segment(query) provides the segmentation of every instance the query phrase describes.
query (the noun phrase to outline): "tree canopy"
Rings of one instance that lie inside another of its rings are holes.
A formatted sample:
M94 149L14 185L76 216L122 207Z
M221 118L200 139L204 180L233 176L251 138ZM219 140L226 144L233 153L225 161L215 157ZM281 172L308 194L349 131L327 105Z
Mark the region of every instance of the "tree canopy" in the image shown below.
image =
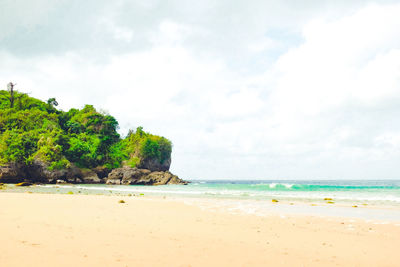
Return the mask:
M50 169L60 169L68 167L72 163L81 168L93 168L99 166L115 168L125 165L136 167L142 160L153 159L162 163L170 158L173 144L167 139L163 137L144 132L142 127L138 127L135 131L130 130L126 138L122 139L117 131L119 122L111 115L98 111L91 105L86 105L81 109L71 109L66 112L57 109L58 103L55 98L50 98L45 102L14 90L12 98L9 91L0 90L0 163L20 162L26 164L31 164L34 160L39 159L48 163Z

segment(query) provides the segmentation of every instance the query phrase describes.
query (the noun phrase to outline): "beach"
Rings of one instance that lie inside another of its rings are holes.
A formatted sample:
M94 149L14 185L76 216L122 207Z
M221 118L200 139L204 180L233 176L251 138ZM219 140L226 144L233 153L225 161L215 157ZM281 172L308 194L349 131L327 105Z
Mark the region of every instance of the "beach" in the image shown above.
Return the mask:
M383 222L343 217L333 217L298 214L273 214L266 216L238 212L234 213L221 209L208 209L179 199L150 196L134 196L20 193L2 192L0 196L0 230L0 266L398 266L400 258L398 251L400 244L400 222L393 221ZM123 199L126 203L118 203Z

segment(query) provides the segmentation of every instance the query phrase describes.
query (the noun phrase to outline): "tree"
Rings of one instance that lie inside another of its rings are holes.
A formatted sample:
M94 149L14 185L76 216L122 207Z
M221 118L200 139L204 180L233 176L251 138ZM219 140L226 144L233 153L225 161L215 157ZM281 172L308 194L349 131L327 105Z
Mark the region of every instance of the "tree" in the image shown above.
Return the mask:
M10 107L13 108L14 106L14 86L17 84L13 84L11 81L7 86L8 90L10 94Z
M132 167L139 166L141 162L152 160L163 163L170 158L172 143L167 139L144 131L142 127L138 127L136 131L130 130L127 137L122 140L118 132L118 121L111 115L97 111L93 106L87 105L82 109L71 109L65 112L56 108L58 104L54 97L44 101L31 97L27 94L14 90L15 84L9 82L7 90L0 90L0 164L15 162L30 164L35 160L41 160L48 163L49 169L61 169L74 164L82 168L93 168L99 166L106 166L110 168L116 168L125 165Z
M58 106L58 103L55 98L50 98L47 100L47 104L52 107L54 106Z

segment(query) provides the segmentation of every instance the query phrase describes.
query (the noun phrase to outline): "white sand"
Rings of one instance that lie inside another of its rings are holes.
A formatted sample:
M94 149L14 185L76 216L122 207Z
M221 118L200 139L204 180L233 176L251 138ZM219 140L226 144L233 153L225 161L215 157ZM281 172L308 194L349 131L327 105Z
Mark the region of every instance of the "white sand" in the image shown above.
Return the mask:
M309 216L261 217L243 214L229 214L221 211L211 212L192 205L186 205L180 200L173 201L154 198L83 195L31 194L25 193L4 193L0 194L0 266L400 266L400 227L394 223L382 224L369 223L358 220L340 219L326 219ZM125 199L125 204L117 203L121 199Z

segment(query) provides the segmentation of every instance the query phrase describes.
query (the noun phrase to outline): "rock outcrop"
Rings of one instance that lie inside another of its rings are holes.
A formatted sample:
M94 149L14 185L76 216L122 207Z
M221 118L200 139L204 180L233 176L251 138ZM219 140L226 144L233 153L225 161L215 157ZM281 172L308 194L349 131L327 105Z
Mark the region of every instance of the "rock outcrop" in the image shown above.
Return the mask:
M186 184L189 183L179 178L168 171L155 171L153 172L147 169L142 169L126 167L122 167L124 168L120 168L112 170L108 177L106 181L107 184L112 184L135 185L154 185L177 184Z
M110 171L112 170L105 167L99 166L91 170L94 172L95 172L100 179L107 178L109 173L112 172Z
M22 182L27 181L35 183L47 183L51 184L57 182L57 180L62 180L69 183L74 183L81 182L80 178L84 177L83 176L82 170L73 165L67 168L60 170L50 170L48 164L40 160L35 159L32 163L28 165L19 163L15 163L5 164L0 167L0 182L7 183L18 183Z
M59 170L57 169L53 170L49 170L49 164L41 160L35 159L31 165L25 167L27 176L26 178L32 182L41 183L56 183L57 180L64 180L70 183L78 183L77 179L82 178L82 171L78 168L72 164L67 168Z
M161 163L159 159L155 159L149 158L151 159L142 159L137 167L141 169L146 169L152 171L168 171L170 167L171 163L171 158L169 158L165 160L162 162Z
M105 182L105 178L100 178L97 173L93 170L87 169L83 170L82 171L82 175L80 179L83 181L79 183L90 184L98 184L103 183Z
M27 176L25 172L25 166L22 164L15 163L11 163L9 164L4 164L0 166L0 182L3 183L16 183L23 182L25 177Z
M41 160L35 160L29 165L13 163L0 166L0 183L18 183L25 182L38 183L57 184L70 183L77 184L81 183L86 184L103 184L142 185L186 184L188 183L169 172L168 167L166 171L161 171L157 167L155 172L149 169L124 167L111 170L103 167L97 167L93 169L81 169L72 164L70 167L60 170L49 170L49 165Z

